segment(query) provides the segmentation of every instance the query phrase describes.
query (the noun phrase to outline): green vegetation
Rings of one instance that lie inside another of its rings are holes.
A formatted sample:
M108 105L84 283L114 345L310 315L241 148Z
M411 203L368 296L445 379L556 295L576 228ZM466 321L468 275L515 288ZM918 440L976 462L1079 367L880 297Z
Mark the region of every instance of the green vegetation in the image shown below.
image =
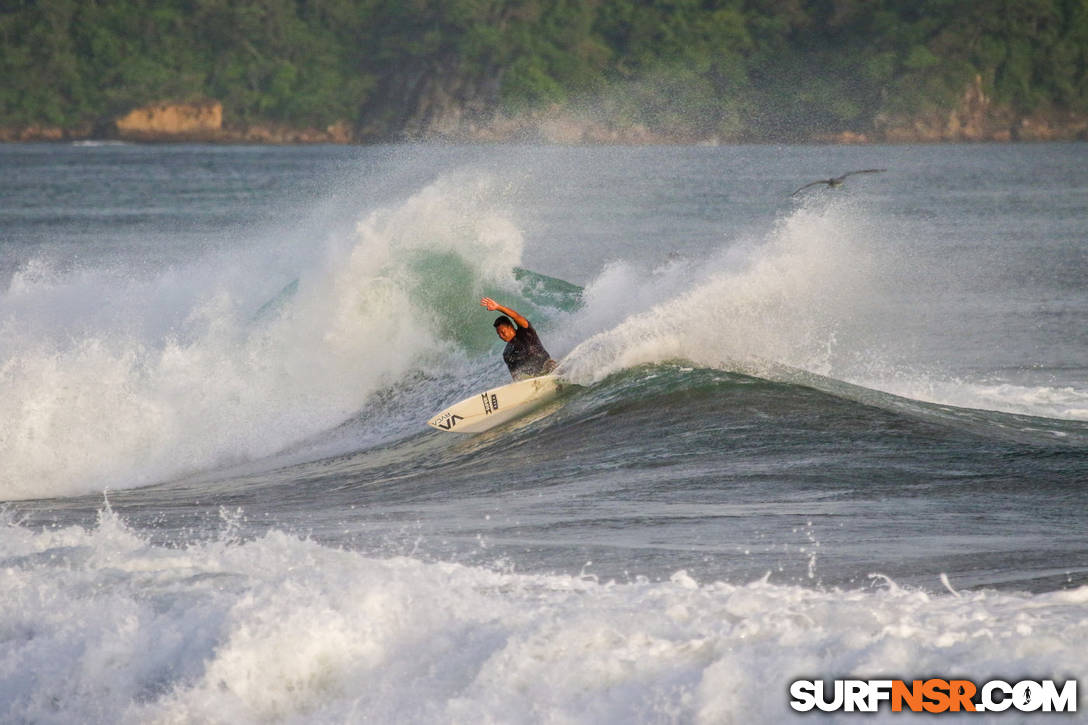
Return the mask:
M583 109L613 123L641 124L682 134L734 138L798 138L841 130L868 131L878 119L952 109L978 76L984 93L1012 113L1088 112L1088 0L424 0L0 0L0 126L39 124L67 127L90 123L154 101L222 100L228 123L270 122L319 127L343 120L372 137L394 136L426 125L452 105L483 118L498 109L510 114L556 106Z

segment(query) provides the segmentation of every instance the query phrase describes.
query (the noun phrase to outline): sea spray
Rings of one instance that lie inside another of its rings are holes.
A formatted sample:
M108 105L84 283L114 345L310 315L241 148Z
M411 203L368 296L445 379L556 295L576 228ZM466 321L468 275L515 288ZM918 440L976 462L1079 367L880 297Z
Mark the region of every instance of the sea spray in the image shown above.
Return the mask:
M591 385L620 370L681 359L697 366L743 373L779 381L806 384L853 399L880 397L853 394L848 388L857 386L924 402L1065 420L1088 420L1088 391L1079 386L1011 381L990 376L972 379L935 362L920 363L914 358L919 320L923 315L909 300L919 294L930 302L941 297L940 290L906 288L925 276L907 243L887 239L897 231L887 219L849 200L799 207L783 215L765 239L731 239L705 258L688 259L678 255L651 269L620 261L609 264L584 288L583 307L566 321L558 337L567 354L559 371L573 381Z
M202 267L222 263L220 257L195 262L187 275L170 269L157 276L127 279L116 270L55 273L30 268L16 277L0 301L0 460L0 499L47 497L142 485L201 469L262 457L336 425L358 412L372 393L408 374L490 349L487 325L470 325L474 295L517 290L514 272L524 243L516 226L495 203L488 176L454 174L442 177L398 204L365 213L351 234L329 239L323 256L300 275L295 292L271 313L255 318L264 301L256 302ZM97 290L126 302L108 314L96 295ZM144 314L176 321L166 330ZM178 306L163 313L160 291ZM24 313L32 306L37 325L27 325ZM68 311L79 306L101 312L70 315ZM187 278L197 289L175 293Z
M869 253L861 242L867 230L864 223L856 221L844 207L815 210L800 209L782 221L768 241L760 245L745 245L746 255L732 248L690 267L691 284L678 291L674 274L665 287L671 292L648 309L641 299L634 314L576 346L564 362L564 372L578 382L594 382L617 370L641 364L681 358L702 366L746 370L759 369L765 361L827 374L833 372L841 331L856 319L856 313L875 292ZM597 282L587 286L585 315L588 320L599 314L592 303L598 290Z

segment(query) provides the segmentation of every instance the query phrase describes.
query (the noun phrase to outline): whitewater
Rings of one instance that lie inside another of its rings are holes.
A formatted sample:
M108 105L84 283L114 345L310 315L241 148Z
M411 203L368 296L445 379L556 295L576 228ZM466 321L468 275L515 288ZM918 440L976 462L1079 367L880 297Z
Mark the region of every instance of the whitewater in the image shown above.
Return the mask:
M6 502L0 523L0 719L15 722L764 722L789 720L788 682L801 678L968 676L972 681L1081 678L1088 621L1088 283L1088 152L1082 144L1029 146L628 148L442 147L303 148L20 145L0 148L0 499ZM495 432L462 438L427 430L425 419L447 405L504 380L501 346L477 300L488 295L532 319L570 386L554 406ZM890 171L791 199L788 192L812 178L878 165Z

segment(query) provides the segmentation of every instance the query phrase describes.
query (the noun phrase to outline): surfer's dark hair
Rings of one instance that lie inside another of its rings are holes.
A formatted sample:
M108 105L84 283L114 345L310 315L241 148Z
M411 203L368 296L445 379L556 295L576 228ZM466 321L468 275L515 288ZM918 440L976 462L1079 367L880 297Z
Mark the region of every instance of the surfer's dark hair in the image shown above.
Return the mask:
M507 325L513 328L514 324L507 316L503 315L498 317L493 324L496 329L502 325Z

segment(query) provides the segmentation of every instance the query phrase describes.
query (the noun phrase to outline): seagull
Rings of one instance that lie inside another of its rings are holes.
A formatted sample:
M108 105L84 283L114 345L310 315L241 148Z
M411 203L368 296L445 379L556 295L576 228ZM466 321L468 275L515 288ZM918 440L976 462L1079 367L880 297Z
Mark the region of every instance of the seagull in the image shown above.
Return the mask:
M878 173L887 171L887 169L867 169L863 170L850 171L840 176L814 181L804 185L793 192L790 196L795 196L801 191L812 186L820 184L825 184L830 188L836 188L842 185L847 177L857 174L868 173Z

